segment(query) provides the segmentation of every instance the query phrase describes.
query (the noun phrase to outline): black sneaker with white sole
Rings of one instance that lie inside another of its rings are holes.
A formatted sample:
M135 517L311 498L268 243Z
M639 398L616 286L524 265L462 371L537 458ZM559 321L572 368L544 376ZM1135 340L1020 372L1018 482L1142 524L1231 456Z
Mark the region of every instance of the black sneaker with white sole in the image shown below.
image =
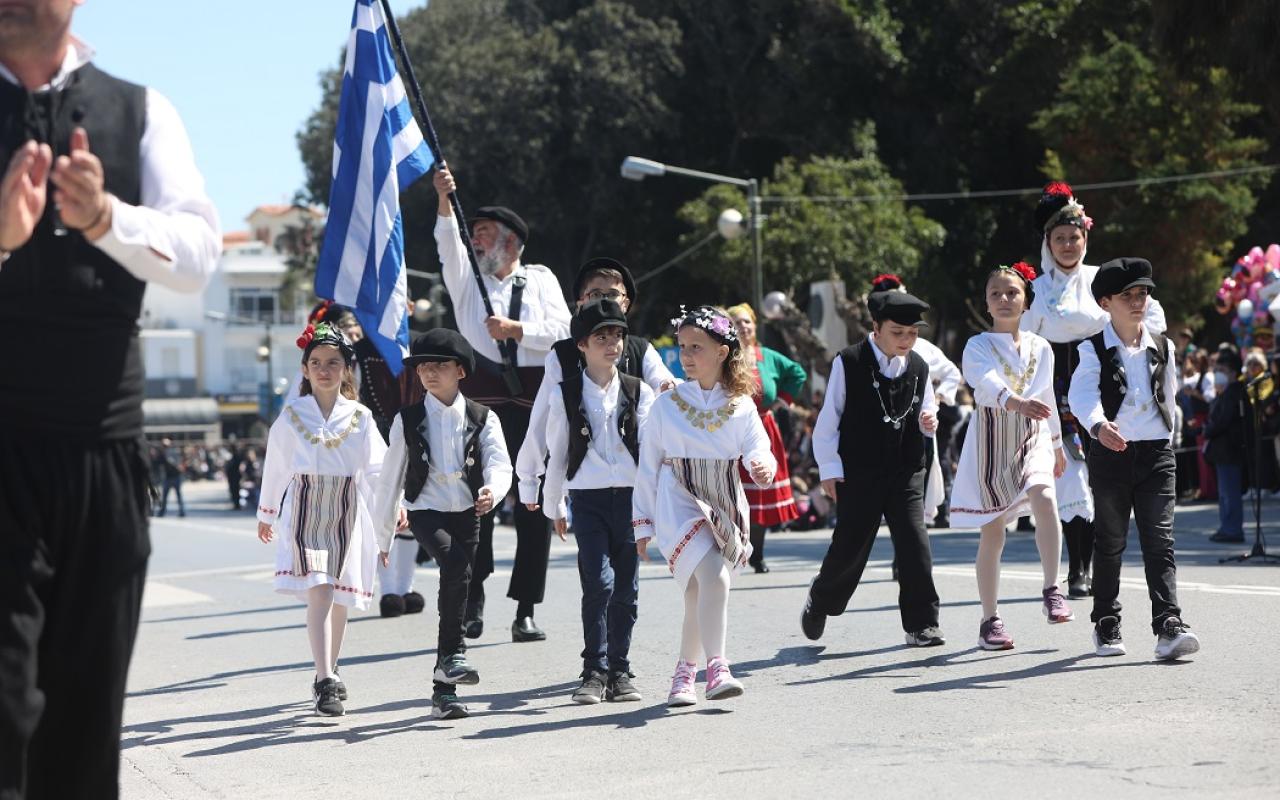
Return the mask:
M606 691L606 699L611 702L621 702L638 701L642 699L642 695L631 680L634 676L631 672L615 671L609 675Z
M939 646L945 644L945 639L941 630L936 626L928 626L918 631L907 632L905 635L906 644L918 647L928 647Z
M437 664L433 674L434 681L452 685L474 685L479 683L480 679L477 671L467 662L465 654L461 653L455 653Z
M1177 616L1172 616L1165 619L1157 638L1155 653L1156 658L1164 660L1175 660L1194 653L1200 649L1198 637Z
M1093 643L1095 647L1095 653L1100 656L1116 656L1126 654L1126 649L1122 637L1119 617L1107 616L1102 618L1095 624L1093 634Z
M313 683L313 696L315 700L315 709L317 713L327 716L341 716L345 714L345 710L339 697L338 688L339 682L334 678L327 678Z
M435 719L453 720L469 717L469 711L466 705L462 703L455 694L437 692L432 694L432 705L431 716Z
M599 704L604 698L606 688L607 678L606 674L597 670L587 670L582 673L582 683L573 693L571 698L575 703L584 704Z

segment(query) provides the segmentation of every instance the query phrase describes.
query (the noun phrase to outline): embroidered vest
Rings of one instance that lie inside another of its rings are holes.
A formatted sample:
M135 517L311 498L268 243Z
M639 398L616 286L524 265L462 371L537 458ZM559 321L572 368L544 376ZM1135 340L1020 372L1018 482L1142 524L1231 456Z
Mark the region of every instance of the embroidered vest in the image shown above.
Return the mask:
M925 390L931 390L927 363L916 351L909 352L906 370L897 378L888 378L881 374L869 341L865 340L840 352L845 379L845 406L841 417L838 449L847 479L877 480L888 474L899 471L915 472L925 467L925 437L918 425ZM899 428L883 420L886 415L896 419L905 412ZM873 379L880 384L878 390L873 384Z
M1100 392L1103 409L1107 420L1114 421L1123 402L1128 386L1128 378L1117 354L1117 348L1106 348L1103 332L1089 338L1100 364ZM1151 373L1151 390L1163 422L1171 431L1173 416L1171 406L1174 399L1165 396L1165 375L1169 366L1167 337L1163 334L1154 334L1155 346L1155 366Z
M617 365L621 373L643 379L643 361L646 351L650 345L647 339L639 336L627 335L623 354ZM553 346L563 377L582 371L584 364L581 351L577 347L576 341L570 338L557 341Z
M561 383L561 389L569 431L567 478L573 479L585 458L591 439L590 423L582 405L584 373L576 371ZM641 382L639 378L619 372L618 378L620 382L616 418L620 436L629 453L638 464L639 451L636 412L639 402Z
M6 364L0 372L0 415L15 425L21 433L87 441L141 437L145 380L137 329L146 285L76 231L57 228L52 189L43 215L29 241L15 251L0 271L0 314L10 331L20 331L21 343L6 350ZM103 163L106 190L128 205L140 204L141 180L140 145L146 125L146 89L112 77L88 63L73 72L61 90L34 93L0 79L0 163L7 165L14 150L30 139L50 143L56 156L68 154L72 129L85 127L92 150Z
M411 502L416 500L427 482L429 470L429 448L427 416L425 403L417 403L406 407L400 411L408 456L405 480L405 498ZM479 438L491 411L485 406L468 398L464 401L466 405L466 421L464 453L463 459L466 482L474 499L483 486L482 457Z

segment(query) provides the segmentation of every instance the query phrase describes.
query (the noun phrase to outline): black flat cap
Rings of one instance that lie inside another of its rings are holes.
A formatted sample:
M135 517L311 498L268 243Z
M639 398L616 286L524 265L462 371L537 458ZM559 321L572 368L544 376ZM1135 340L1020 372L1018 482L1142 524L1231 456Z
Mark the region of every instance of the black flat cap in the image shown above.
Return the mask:
M578 342L589 336L597 330L607 327L621 327L625 332L628 328L627 319L619 303L613 300L601 298L588 303L581 307L571 321L570 332L573 339Z
M469 376L475 372L475 358L473 349L467 340L457 331L445 328L437 328L426 332L412 342L410 355L402 360L406 367L414 367L419 363L432 362L457 361L465 370Z
M897 290L890 290L870 293L867 301L868 309L874 321L881 322L888 320L903 325L924 326L928 324L922 320L922 315L930 309L929 305L911 294Z
M488 206L476 209L471 219L472 223L482 219L498 222L513 231L522 245L526 244L529 231L528 226L522 218L509 208L498 206Z
M1142 286L1154 289L1156 285L1152 279L1152 266L1146 259L1134 257L1121 257L1107 262L1101 265L1091 284L1091 290L1095 300L1120 293L1131 287Z
M627 295L633 305L637 300L637 293L635 281L629 269L620 262L614 259L605 257L598 257L588 261L581 266L575 278L573 286L573 300L580 298L588 275L597 270L610 269L618 271L621 275Z

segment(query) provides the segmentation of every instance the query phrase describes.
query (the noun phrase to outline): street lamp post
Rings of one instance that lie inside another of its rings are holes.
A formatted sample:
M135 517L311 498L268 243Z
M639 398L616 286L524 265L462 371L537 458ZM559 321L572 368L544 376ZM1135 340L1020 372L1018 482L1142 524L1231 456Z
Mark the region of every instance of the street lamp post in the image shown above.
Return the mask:
M661 177L668 174L678 175L716 183L722 183L742 187L747 193L749 225L752 236L752 306L757 309L761 309L763 295L761 221L759 187L757 180L740 178L664 164L653 160L628 155L621 164L621 176L631 180L640 181L648 177Z

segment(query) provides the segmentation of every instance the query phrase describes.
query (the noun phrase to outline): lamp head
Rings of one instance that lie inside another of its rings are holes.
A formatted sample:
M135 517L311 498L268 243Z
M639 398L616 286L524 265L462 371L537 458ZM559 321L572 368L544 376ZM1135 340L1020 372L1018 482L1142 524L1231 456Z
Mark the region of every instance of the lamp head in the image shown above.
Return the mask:
M665 165L652 160L628 155L621 164L621 174L623 178L639 181L647 177L662 177L666 171Z

